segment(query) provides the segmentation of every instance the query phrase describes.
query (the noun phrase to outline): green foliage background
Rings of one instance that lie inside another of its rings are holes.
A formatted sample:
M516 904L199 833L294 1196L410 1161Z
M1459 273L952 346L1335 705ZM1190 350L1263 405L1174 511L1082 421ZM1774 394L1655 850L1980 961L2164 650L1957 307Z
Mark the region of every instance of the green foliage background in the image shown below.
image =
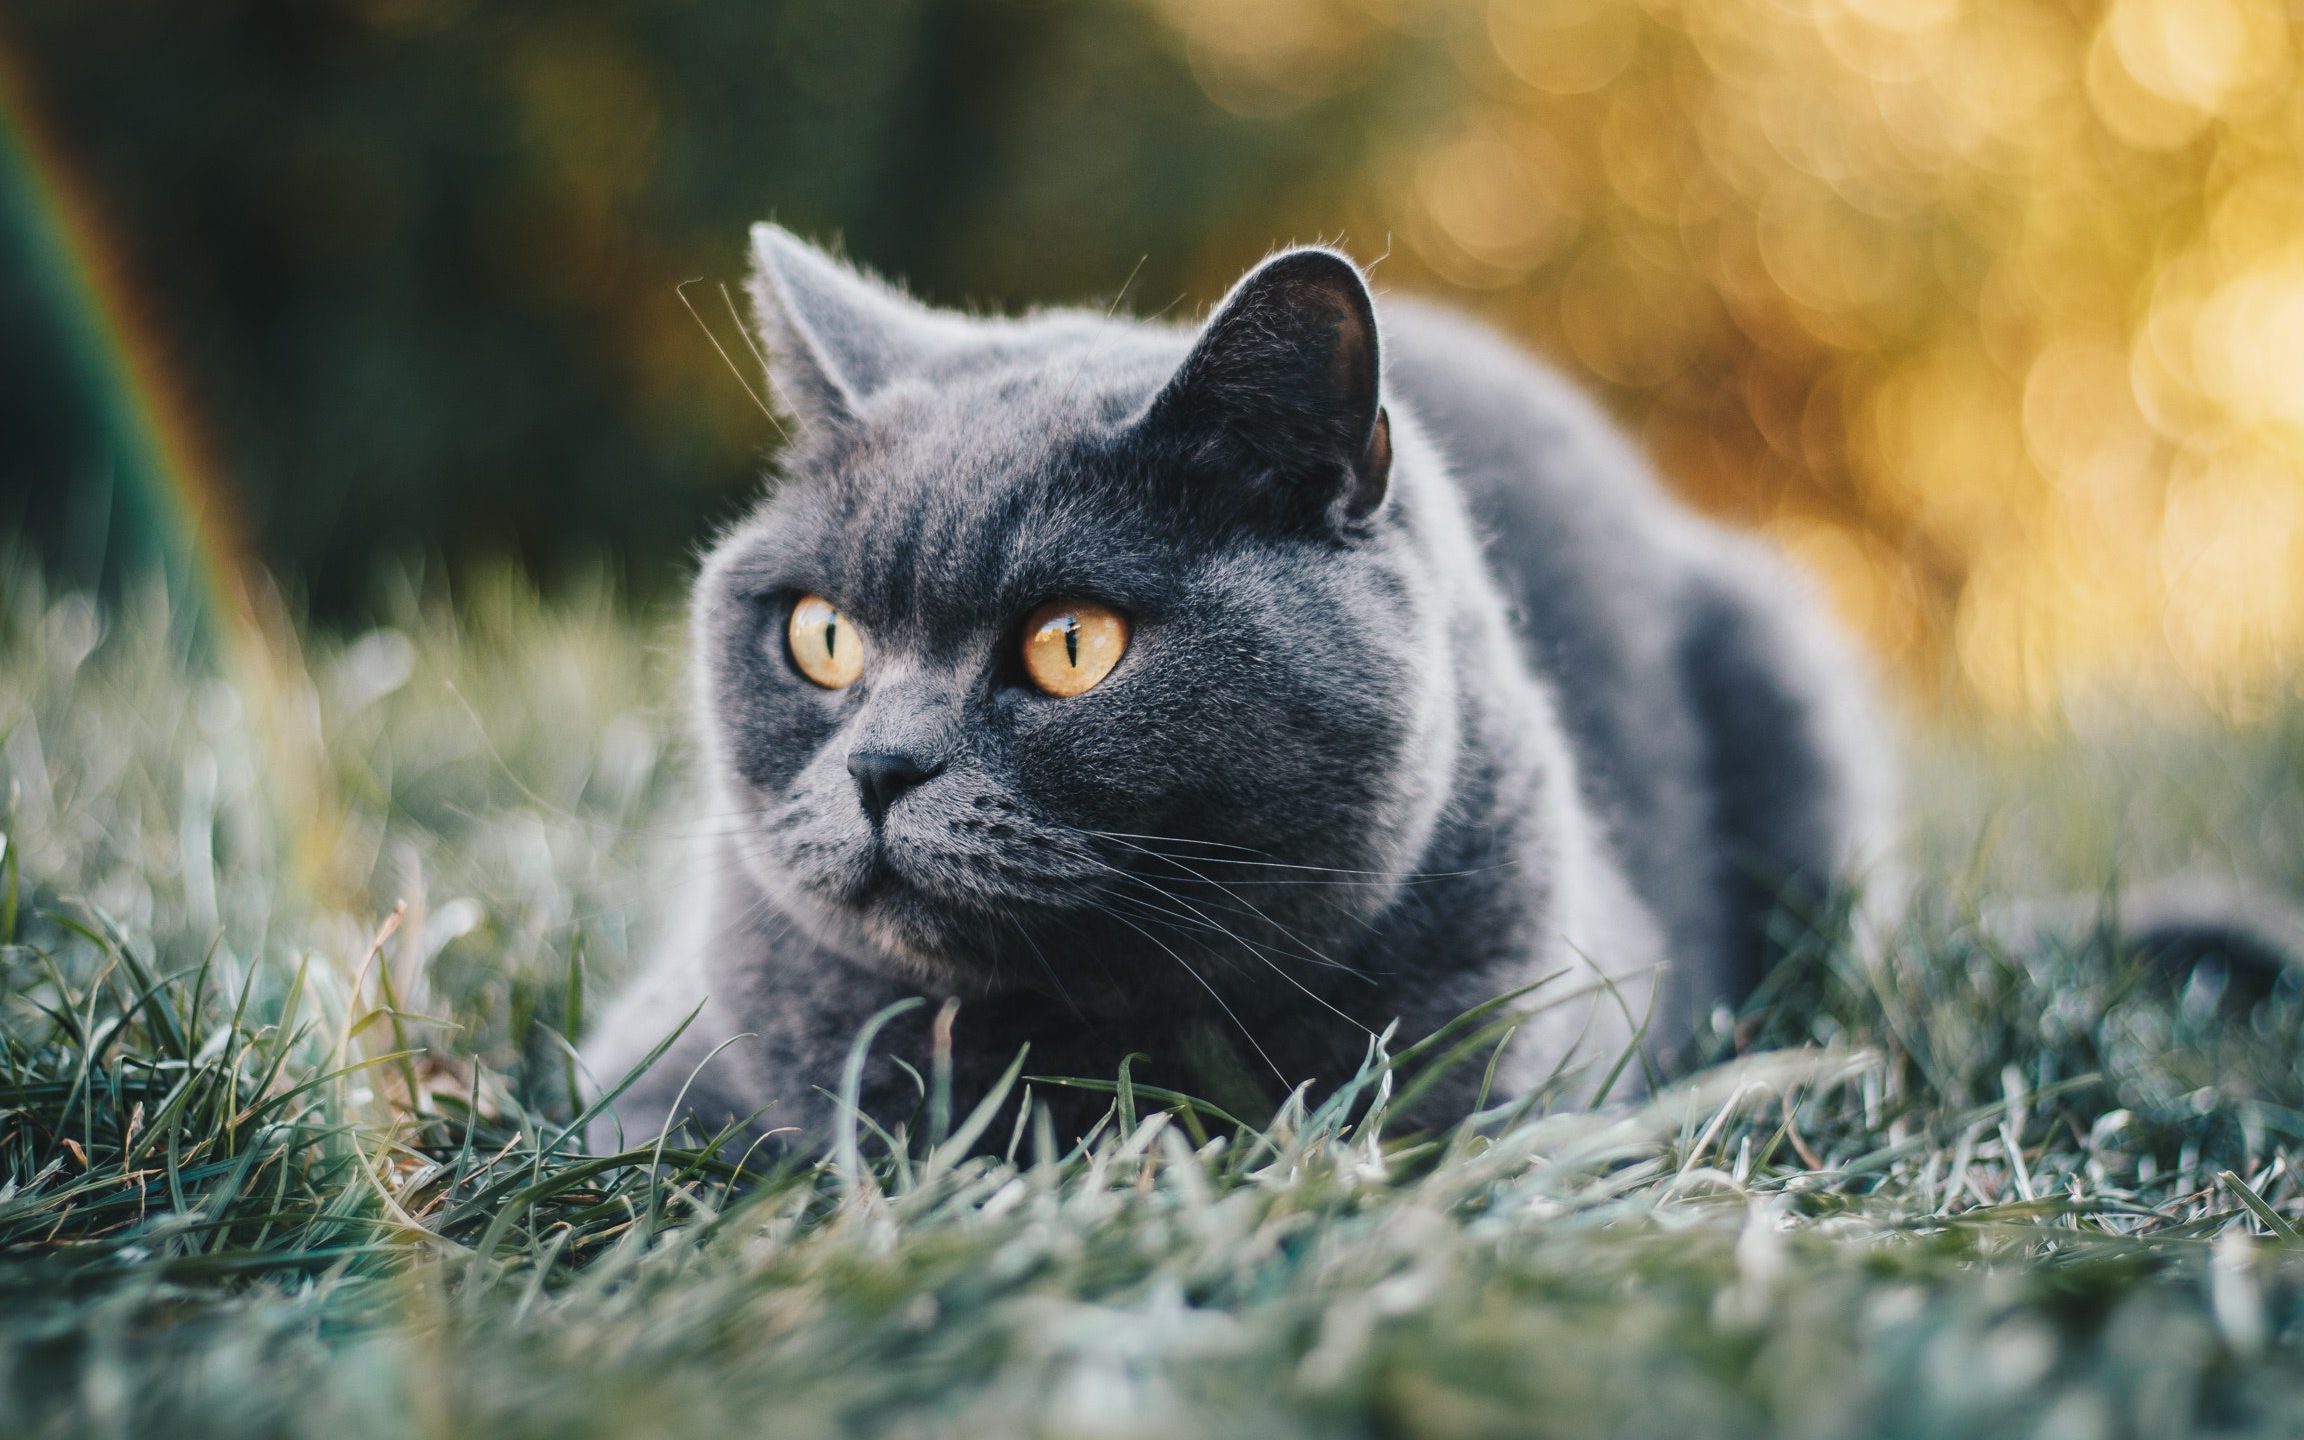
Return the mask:
M1192 281L1212 249L1245 263L1288 232L1268 197L1351 164L1355 119L1321 106L1281 123L1251 122L1208 103L1157 18L1131 5L1026 0L785 0L759 5L588 0L475 5L443 0L90 4L31 0L0 17L0 33L93 201L196 410L210 422L266 563L334 614L371 609L375 568L393 554L445 555L458 568L511 555L561 579L604 558L647 593L677 585L685 551L747 491L773 435L673 294L682 279L740 280L745 227L770 214L952 304L1111 300L1124 284L1147 311L1208 298ZM0 521L20 515L68 578L104 561L131 574L161 539L95 423L84 378L57 364L54 306L0 225ZM690 292L715 323L727 318L709 284Z

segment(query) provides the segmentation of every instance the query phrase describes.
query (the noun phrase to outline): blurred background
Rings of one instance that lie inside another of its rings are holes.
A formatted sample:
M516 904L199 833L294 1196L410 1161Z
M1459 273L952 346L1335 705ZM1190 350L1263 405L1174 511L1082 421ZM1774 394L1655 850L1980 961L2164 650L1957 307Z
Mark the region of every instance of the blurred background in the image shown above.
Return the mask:
M2304 112L2295 21L2280 0L669 0L483 4L473 0L13 0L0 15L0 534L18 530L66 584L261 566L326 625L362 624L386 572L444 587L510 558L550 589L606 569L641 600L675 597L695 542L750 494L773 434L674 292L679 283L742 356L714 284L739 280L744 226L770 215L945 303L1001 309L1075 300L1190 316L1276 242L1335 239L1374 266L1380 288L1447 295L1513 331L1598 392L1697 506L1772 533L1807 559L1924 707L2042 721L2103 694L2174 696L2240 720L2275 709L2291 685L2304 619Z

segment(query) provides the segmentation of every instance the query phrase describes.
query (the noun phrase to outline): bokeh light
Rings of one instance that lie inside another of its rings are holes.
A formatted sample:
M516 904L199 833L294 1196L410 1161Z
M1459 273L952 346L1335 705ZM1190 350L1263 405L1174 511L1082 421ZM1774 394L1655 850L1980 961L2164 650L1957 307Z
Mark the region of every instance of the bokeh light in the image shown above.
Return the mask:
M1262 114L1386 74L1415 73L1423 123L1380 136L1347 203L1356 242L1394 241L1380 274L1394 288L1453 288L1602 387L1675 480L1708 509L1768 528L1827 577L1848 613L1924 694L2002 714L2044 716L2103 691L2187 689L2236 716L2265 708L2290 682L2304 624L2304 93L2294 83L2296 22L2272 0L1423 0L1148 0L1175 30L1213 102ZM1294 213L1331 214L1332 196L1304 195Z

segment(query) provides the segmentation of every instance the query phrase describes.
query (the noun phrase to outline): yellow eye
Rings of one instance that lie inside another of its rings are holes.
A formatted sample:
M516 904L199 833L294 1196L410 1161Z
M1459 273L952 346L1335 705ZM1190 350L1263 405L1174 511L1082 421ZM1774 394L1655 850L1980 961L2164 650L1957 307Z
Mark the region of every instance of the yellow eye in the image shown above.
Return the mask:
M860 676L863 664L863 646L859 632L842 613L821 597L813 594L803 596L793 605L788 628L788 645L795 665L812 682L834 691L849 686Z
M1021 654L1030 679L1044 692L1062 699L1078 695L1100 683L1113 670L1128 646L1130 623L1114 609L1089 601L1058 600L1041 605L1025 622Z

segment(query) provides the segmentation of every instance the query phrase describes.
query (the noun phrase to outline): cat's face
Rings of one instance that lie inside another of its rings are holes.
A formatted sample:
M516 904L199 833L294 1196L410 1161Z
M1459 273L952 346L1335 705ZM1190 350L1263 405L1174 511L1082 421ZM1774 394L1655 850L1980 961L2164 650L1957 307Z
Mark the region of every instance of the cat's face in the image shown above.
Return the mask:
M1198 340L1151 326L1076 318L991 326L927 313L776 232L766 233L757 292L777 391L802 424L774 496L718 546L700 583L698 613L708 731L743 862L770 897L821 940L858 959L964 990L1036 989L1075 1004L1207 1003L1322 978L1353 929L1389 899L1429 825L1446 749L1442 643L1397 502L1387 505L1388 429L1376 405L1373 313L1350 265L1319 251L1281 258L1244 283Z

